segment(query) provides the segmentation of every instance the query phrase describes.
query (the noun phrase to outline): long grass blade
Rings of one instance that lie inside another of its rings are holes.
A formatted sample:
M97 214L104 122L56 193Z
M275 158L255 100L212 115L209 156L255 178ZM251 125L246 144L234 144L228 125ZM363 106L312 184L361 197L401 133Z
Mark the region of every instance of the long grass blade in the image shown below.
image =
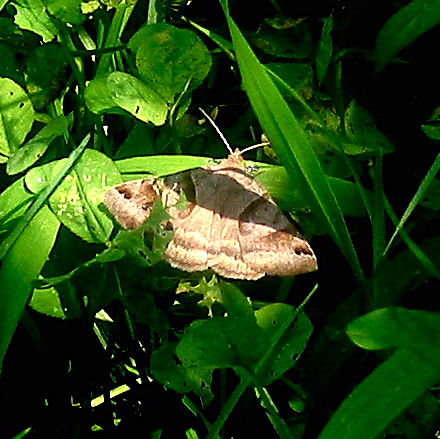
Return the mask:
M364 277L341 211L326 177L314 152L308 142L307 136L263 66L258 60L236 25L229 15L225 0L221 0L228 22L238 62L243 79L243 84L256 114L264 131L272 141L278 156L288 172L293 183L300 186L313 211L329 232L347 259L359 281L363 281Z

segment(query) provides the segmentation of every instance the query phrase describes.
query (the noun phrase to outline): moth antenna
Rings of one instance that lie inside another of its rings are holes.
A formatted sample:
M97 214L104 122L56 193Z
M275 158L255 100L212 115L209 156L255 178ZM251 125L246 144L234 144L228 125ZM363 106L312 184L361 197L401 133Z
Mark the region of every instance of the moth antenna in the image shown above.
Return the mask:
M261 143L249 146L239 152L242 154L244 154L244 153L249 151L250 150L258 148L258 147L270 145L270 142L263 142Z
M227 149L230 154L233 154L233 151L231 147L226 138L215 123L213 119L201 108L199 106L199 109L206 118L210 123L216 131L220 137Z

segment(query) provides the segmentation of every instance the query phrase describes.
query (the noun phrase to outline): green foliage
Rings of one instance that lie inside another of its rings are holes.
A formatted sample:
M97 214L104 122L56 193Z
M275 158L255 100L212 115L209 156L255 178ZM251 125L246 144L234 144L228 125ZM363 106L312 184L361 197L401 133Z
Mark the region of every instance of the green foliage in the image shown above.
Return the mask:
M113 227L112 222L99 207L102 202L102 198L107 188L120 182L117 171L112 161L98 151L90 150L85 150L82 156L75 164L71 172L56 189L49 199L50 207L59 220L74 233L88 242L105 242L109 237ZM38 193L46 188L49 183L65 163L65 159L54 161L40 167L35 167L27 174L25 179L28 189L32 192Z
M384 427L388 424L407 406L429 388L438 382L438 371L428 362L422 361L406 350L397 349L387 361L383 363L356 388L338 410L319 436L319 439L328 439L336 437L347 438L367 438L376 437Z
M44 4L41 0L22 0L24 1L13 2L12 4L16 11L14 19L15 24L21 29L32 31L41 36L44 43L50 42L57 35L57 31L56 27L49 17Z
M186 30L180 30L170 25L164 24L157 24L143 26L131 39L127 47L133 51L135 55L138 79L126 73L120 72L114 72L98 77L90 82L86 90L87 105L94 113L118 112L118 107L128 112L143 122L151 122L156 125L164 125L169 111L180 105L182 111L186 110L190 102L190 92L200 86L209 71L212 57L201 41L194 33Z
M173 103L175 97L185 92L198 88L206 77L211 67L211 55L201 40L192 32L188 30L181 30L164 23L144 26L130 39L128 46L135 54L137 68L143 80L148 83L154 83L154 89L168 102Z
M319 83L323 81L328 68L331 62L333 49L332 33L333 29L333 18L330 14L330 16L322 19L324 24L322 28L322 33L317 51L316 58L316 71Z
M120 107L139 119L144 122L151 122L157 125L161 125L165 122L168 109L167 102L157 95L157 92L146 85L134 77L128 74L120 72L113 72L103 77L99 77L91 82L87 88L85 96L87 104L92 111L97 113L106 112L112 112L112 107Z
M438 426L439 315L434 293L440 275L438 245L439 180L437 79L431 50L439 18L438 1L414 0L397 11L395 3L385 1L383 11L361 1L344 8L334 2L335 13L299 4L293 13L288 2L264 2L264 8L256 7L257 24L239 2L229 11L226 0L208 0L204 3L142 1L14 0L0 3L0 162L5 170L0 177L0 360L3 364L0 437L52 437L47 425L54 425L60 437L143 435L153 437L246 438L255 428L265 437L373 438L386 433L415 438L433 436ZM265 278L256 282L227 282L209 273L186 273L171 267L161 259L172 235L162 200L155 200L149 220L137 231L120 230L102 203L108 188L132 179L159 178L206 166L227 153L197 108L210 112L235 147L245 148L264 133L271 142L246 161L249 173L265 187L281 208L297 220L318 256L319 272L296 279ZM375 52L366 39L365 23L377 30ZM72 416L71 402L79 403L80 416Z
M23 89L17 84L9 78L0 78L0 116L1 120L0 143L0 161L5 162L10 155L18 149L31 129L34 119L34 112L29 98Z
M413 0L391 17L385 24L377 36L376 46L377 66L378 71L382 70L401 50L408 46L418 37L440 23L440 5L434 0Z
M435 385L439 379L438 365L440 343L438 334L439 314L437 313L401 308L387 308L373 311L351 322L346 331L355 343L365 349L382 349L397 348L394 354L380 366L350 395L350 399L343 404L319 437L324 438L332 438L336 432L341 432L343 424L345 433L340 437L354 437L367 438L378 434L385 424L389 423L400 411L423 393L426 389ZM367 406L372 408L356 415L356 423L352 422L355 411ZM396 390L392 392L388 391L390 386Z
M32 288L31 282L38 276L54 244L60 223L48 208L44 207L37 214L21 234L3 260L2 269L0 273L0 289L2 293L0 299L0 307L8 313L2 313L0 332L2 336L0 348L0 356L4 357L11 336L17 325Z
M26 170L36 162L48 149L52 141L59 136L68 134L68 119L63 116L56 117L49 121L47 125L42 128L39 132L20 147L9 159L6 166L7 173L10 175L14 175L22 172Z

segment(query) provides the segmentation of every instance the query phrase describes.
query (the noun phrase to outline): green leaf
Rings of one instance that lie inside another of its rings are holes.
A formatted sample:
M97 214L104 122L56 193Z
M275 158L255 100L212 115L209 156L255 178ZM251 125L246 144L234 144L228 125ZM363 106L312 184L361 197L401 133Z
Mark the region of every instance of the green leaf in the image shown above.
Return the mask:
M32 293L31 299L29 302L29 306L36 311L42 314L53 317L57 318L66 319L66 314L61 303L58 291L53 287L50 288L40 289L34 289Z
M66 81L65 80L68 74L68 62L65 49L64 51L60 44L55 42L51 42L37 47L27 55L25 72L26 76L26 87L37 110L45 111L47 103L53 101L54 97L65 92Z
M439 364L440 352L440 340L438 329L440 322L440 313L400 308L387 308L374 311L353 321L348 327L347 331L351 339L357 344L366 349L379 349L397 347L396 352L376 369L353 391L338 409L319 437L319 439L328 439L336 437L346 439L365 439L374 437L413 401L440 380Z
M367 111L357 104L355 100L352 100L346 110L344 120L346 134L349 141L350 141L356 146L364 151L381 151L382 154L387 154L393 152L394 148L391 142L375 127L372 116Z
M9 1L10 0L0 0L0 12L4 7Z
M436 211L440 211L440 180L435 178L430 181L428 186L423 196L420 200L420 205L428 209L431 209Z
M41 0L19 0L11 4L16 8L16 13L14 21L20 28L31 31L41 36L44 42L46 43L52 40L58 33L58 32L47 13L44 4Z
M426 136L433 140L440 140L440 115L438 110L440 109L436 108L430 118L423 124L421 126L422 131L426 134Z
M156 304L155 298L151 292L135 290L136 291L128 291L124 293L123 300L125 306L128 312L135 318L137 323L145 324L153 331L157 333L162 337L166 337L167 332L170 328L165 312L159 308Z
M323 26L316 56L316 69L318 81L320 83L322 82L326 73L332 58L333 47L332 42L333 16L331 15L327 18L322 19L324 24Z
M75 165L73 169L64 179L49 199L51 208L59 220L73 232L88 242L99 243L108 241L113 225L112 221L100 207L106 191L111 186L120 183L120 177L112 161L100 152L87 149ZM53 177L65 163L65 159L56 162L52 162L37 168L33 168L26 176L26 184L31 191L38 192L45 188Z
M211 39L214 43L218 45L221 50L232 60L236 59L235 58L233 53L233 49L232 45L230 41L215 33L211 30L203 27L199 24L187 19L186 19L193 27Z
M112 96L108 87L107 81L109 74L98 76L91 80L87 86L84 95L87 107L94 113L98 114L107 113L118 113L122 114L124 113L113 100Z
M186 170L208 165L213 164L213 159L208 157L203 157L179 155L153 155L155 156L133 157L117 161L115 163L122 175L123 174L133 174L129 176L130 179L141 178L146 174L150 174L153 176L163 176L178 173Z
M274 303L257 310L255 314L257 319L258 326L264 330L270 342L270 352L263 364L258 369L259 382L263 385L268 385L283 375L285 372L293 367L305 348L313 328L310 321L304 313L297 315L293 307L282 303Z
M162 125L165 123L169 109L167 103L156 91L152 86L146 84L131 75L121 72L113 72L107 75L98 77L91 81L86 90L85 95L87 106L95 113L115 112L115 107L119 107L128 112L143 122L151 122L155 125Z
M7 164L7 173L10 175L14 175L24 171L34 164L46 151L49 146L50 141L30 141L24 145L13 154Z
M9 160L6 167L8 175L13 175L22 172L34 164L46 151L52 141L57 137L64 134L67 135L68 125L67 117L60 116L53 119L44 127L31 139L14 153Z
M440 335L438 329L440 325L440 314L432 312L395 307L376 310L351 322L347 329L347 333L354 343L365 349L381 349L393 347L400 347L412 352L420 357L432 362L434 366L438 365L440 354Z
M306 86L310 86L310 84L313 80L314 74L312 67L307 63L301 63L269 63L265 64L265 67L275 74L274 78L279 77L284 82L281 84L277 84L281 93L285 92L287 96L291 97L292 93L286 89L285 83L286 84L296 91Z
M301 18L296 20L284 17L276 17L272 19L265 19L261 24L253 39L253 43L263 52L277 58L287 58L300 59L310 56L312 37L309 22Z
M54 16L61 21L66 23L77 24L81 24L85 20L85 16L81 13L81 6L83 2L82 0L43 0L50 14Z
M242 294L240 290L233 284L228 282L220 282L221 292L221 300L226 310L228 316L241 319L245 323L252 325L256 325L256 320L255 315L252 309L251 304L248 298Z
M31 283L37 278L54 244L59 229L59 221L47 207L43 207L32 219L7 253L3 260L0 276L0 335L0 365L30 294L32 287Z
M421 182L415 194L409 203L396 227L396 228L385 249L384 254L388 251L394 239L401 230L419 202L421 204L422 200L429 202L432 201L433 196L435 200L435 189L436 191L435 177L440 168L440 155L439 153L433 163ZM429 270L438 278L437 271L433 266L434 270ZM426 266L427 268L431 265L428 260ZM429 192L432 184L432 193ZM413 246L409 246L410 248L415 249ZM423 256L419 254L422 258L423 261Z
M0 154L7 157L17 150L24 140L31 128L34 120L34 111L30 99L24 90L16 83L8 78L0 78Z
M186 330L176 349L176 354L186 367L198 367L223 368L240 366L248 368L257 363L269 349L268 339L262 330L258 327L255 316L248 300L234 285L227 283L221 283L222 301L229 315L222 317L215 317L204 320L195 320Z
M186 438L189 439L199 439L199 438L195 430L191 428L192 429L187 430L186 433Z
M382 430L413 401L435 384L440 378L438 364L434 367L431 362L425 361L411 352L404 349L398 349L392 356L378 367L346 398L320 434L317 439L369 439L377 437Z
M164 125L168 112L168 107L166 102L160 96L155 89L132 76L128 74L120 72L113 72L108 76L107 83L113 101L122 108L144 122L151 122L155 125Z
M267 347L261 331L256 325L251 325L243 319L228 317L215 317L204 320L196 320L188 327L176 349L176 353L180 360L186 367L225 368L230 368L238 366L247 367L259 360Z
M4 190L0 195L0 217L1 231L4 232L6 228L10 228L13 222L25 214L35 196L26 189L24 182L24 178L21 178Z
M154 154L155 150L155 139L153 139L153 130L155 129L140 121L135 124L133 128L129 133L125 140L119 148L114 158L119 160L125 158L137 156L144 156Z
M187 90L191 91L198 87L206 77L211 67L211 55L199 37L191 31L177 28L168 24L161 23L142 27L131 39L128 46L131 50L136 51L136 63L143 80L149 84L154 84L154 90L162 96L170 104L174 104L176 96L181 94Z
M86 146L90 139L90 134L87 134L82 141L79 146L74 149L66 160L65 164L60 171L40 194L37 196L35 201L29 208L11 232L1 244L0 247L0 259L3 259L5 255L6 255L34 217L41 209L45 204L50 196L66 175L72 168L74 164L83 153Z
M440 3L436 0L414 0L403 7L387 21L378 34L376 41L376 55L377 59L376 70L381 71L399 52L410 44L421 35L440 23Z
M89 149L85 151L73 170L65 179L49 199L51 208L59 220L65 224L71 231L86 241L99 243L108 241L111 232L113 228L113 222L100 208L106 190L115 184L119 179L112 161L97 151Z
M288 175L284 167L271 165L255 162L255 166L259 169L254 176L268 191L275 200L281 209L285 211L296 211L302 209L307 209L310 207L305 198L300 188L292 185ZM357 185L349 181L332 177L326 177L344 216L362 217L367 213Z
M176 343L167 342L152 354L150 364L152 374L157 380L166 386L180 393L184 393L192 391L204 398L206 403L212 400L212 394L210 388L212 377L212 368L200 367L196 367L188 368L180 364L177 364L175 360L175 353Z
M78 266L68 273L59 276L48 278L41 278L34 282L34 286L39 287L43 290L49 289L49 287L56 286L64 283L72 278L77 272L94 264L104 264L122 259L125 255L124 251L114 247L110 247L98 254L92 259Z
M13 439L21 439L26 436L28 436L26 435L32 431L32 427L31 427L24 430L12 438ZM5 4L8 0L4 0ZM1 3L0 1L0 5L1 7Z

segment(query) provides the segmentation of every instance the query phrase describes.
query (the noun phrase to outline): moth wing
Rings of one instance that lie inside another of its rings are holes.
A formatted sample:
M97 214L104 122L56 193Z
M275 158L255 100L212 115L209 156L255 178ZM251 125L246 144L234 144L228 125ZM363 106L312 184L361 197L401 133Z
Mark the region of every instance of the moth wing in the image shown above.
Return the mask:
M132 230L138 229L150 216L152 207L155 200L159 195L159 190L154 179L142 179L127 182L113 187L107 192L104 199L104 203L109 212L113 215L117 222L125 229Z
M194 198L192 206L177 214L175 208L167 209L172 218L174 235L164 255L171 265L186 271L199 271L211 269L218 274L228 278L253 280L263 277L265 274L254 270L243 261L239 238L239 227L237 219L242 210L242 206L259 196L252 192L246 191L237 180L237 171L233 169L226 171L222 168L218 170L204 169L198 169L191 171L192 188L189 188L188 180L176 183L176 190L183 190L190 193Z
M179 216L176 211L172 211L171 225L173 226L174 234L164 254L164 259L168 261L172 266L188 272L208 270L208 260L206 248L208 243L209 229L213 213L208 210L194 204L187 207L183 213Z
M222 217L217 213L194 204L190 213L185 211L182 218L178 218L173 221L174 234L164 254L164 258L174 267L188 272L201 271L211 269L218 274L227 278L254 280L261 278L264 274L254 270L242 260L240 245L238 239L238 226L236 221ZM215 232L220 224L221 222L221 235Z
M315 271L317 267L316 258L308 242L302 237L294 226L274 203L271 199L259 198L246 207L240 217L239 224L240 233L239 238L244 262L256 271L260 271L268 275L289 276Z
M214 213L209 242L209 246L207 250L208 256L208 265L218 274L227 278L251 280L256 280L264 276L265 273L255 269L244 261L242 249L240 243L240 235L238 220L223 216L218 213Z

